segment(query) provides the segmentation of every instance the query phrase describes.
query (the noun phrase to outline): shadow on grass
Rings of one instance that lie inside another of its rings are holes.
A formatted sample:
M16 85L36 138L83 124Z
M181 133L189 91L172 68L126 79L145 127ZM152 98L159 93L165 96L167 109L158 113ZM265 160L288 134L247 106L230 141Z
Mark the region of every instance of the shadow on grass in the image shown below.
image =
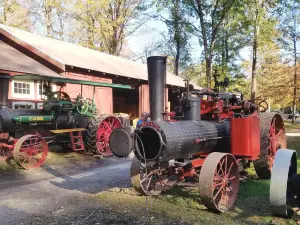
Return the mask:
M199 193L197 184L193 185L189 183L185 183L176 185L165 193L156 198L166 202L169 206L171 208L180 206L182 210L181 213L188 213L193 212L193 217L189 217L189 222L202 222L199 224L207 224L208 220L212 224L247 224L251 225L258 224L269 224L267 223L262 223L263 218L260 218L260 221L248 219L248 217L255 216L261 217L269 214L265 212L267 206L265 206L263 210L260 205L261 203L265 204L266 198L261 199L251 198L252 199L245 198L245 194L247 196L247 189L243 190L244 186L242 183L242 192L240 193L235 206L232 210L224 213L220 213L209 210L202 204ZM265 184L262 184L264 190L261 195L265 195L266 191L266 187ZM248 191L252 189L251 187L248 187ZM257 187L257 185L253 183L252 185Z

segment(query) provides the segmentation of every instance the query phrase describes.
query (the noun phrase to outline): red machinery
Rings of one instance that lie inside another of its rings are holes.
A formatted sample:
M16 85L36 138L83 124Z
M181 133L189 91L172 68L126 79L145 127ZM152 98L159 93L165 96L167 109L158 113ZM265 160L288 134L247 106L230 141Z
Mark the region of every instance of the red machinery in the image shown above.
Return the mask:
M166 75L166 57L148 57L148 70L151 122L143 124L140 128L131 133L126 129L118 128L113 131L110 138L111 151L118 157L125 157L133 150L135 155L131 167L131 182L136 191L144 195L157 195L164 191L172 185L175 177L180 180L193 180L199 183L199 189L201 200L207 208L221 212L230 209L234 204L239 188L239 173L243 167L253 161L258 178L270 178L274 157L277 150L286 146L286 138L283 120L279 114L260 113L259 108L264 108L262 103L258 105L251 101L236 100L233 95L228 99L221 97L219 93L206 90L202 91L186 91L180 101L179 113L170 113L166 115L172 116L182 114L175 120L169 121L164 119L164 95ZM204 95L209 96L208 100L200 102Z

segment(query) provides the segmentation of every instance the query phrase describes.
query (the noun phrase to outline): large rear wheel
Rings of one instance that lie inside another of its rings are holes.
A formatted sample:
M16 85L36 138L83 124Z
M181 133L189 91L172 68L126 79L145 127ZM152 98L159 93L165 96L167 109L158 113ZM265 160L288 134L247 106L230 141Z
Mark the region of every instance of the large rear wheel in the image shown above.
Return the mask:
M277 150L281 148L284 149L286 148L286 136L283 119L279 114L263 113L265 114L260 115L260 154L258 159L254 161L254 166L258 177L262 179L270 179L272 170L273 164Z
M110 135L113 130L122 126L120 120L116 117L117 116L104 114L96 118L91 118L91 120L88 125L87 129L86 142L86 150L91 153L95 155L112 156L112 153L110 149L109 142Z

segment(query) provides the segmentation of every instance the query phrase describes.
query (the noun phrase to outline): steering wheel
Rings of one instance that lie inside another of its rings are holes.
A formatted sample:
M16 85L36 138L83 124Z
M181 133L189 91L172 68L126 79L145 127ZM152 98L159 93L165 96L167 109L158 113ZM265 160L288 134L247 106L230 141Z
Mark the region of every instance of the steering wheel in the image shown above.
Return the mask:
M268 103L264 100L262 99L254 99L254 102L259 102L256 104L259 112L262 113L267 111L269 107Z
M56 91L57 92L53 92L51 96L53 99L58 100L67 101L71 102L71 98L70 97L66 92Z
M82 114L86 114L89 108L89 103L87 103L87 101L81 98L81 99L78 100L77 105L77 109L78 113Z
M93 100L89 98L86 99L86 100L88 104L92 105L93 104Z

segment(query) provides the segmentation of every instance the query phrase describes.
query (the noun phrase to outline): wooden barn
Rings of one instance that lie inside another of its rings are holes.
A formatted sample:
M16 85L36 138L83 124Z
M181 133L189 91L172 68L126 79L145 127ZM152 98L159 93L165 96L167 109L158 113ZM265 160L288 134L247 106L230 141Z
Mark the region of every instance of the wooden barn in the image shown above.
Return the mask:
M40 36L11 27L0 25L0 75L42 75L51 77L66 78L71 78L80 80L95 81L111 84L127 84L133 86L133 89L126 89L107 87L97 87L95 91L95 100L100 113L126 113L131 115L131 119L137 118L143 111L149 111L149 102L147 65L119 57L107 54L78 45ZM8 89L9 103L9 107L29 107L33 109L42 107L42 86L40 82L35 80L25 80L12 79ZM170 73L167 73L167 92L170 99L175 98L176 94L171 91L184 86L184 80L181 78ZM68 84L62 89L69 94L71 98L75 98L81 92L81 85L77 84ZM92 98L94 90L92 86L83 86L83 97L88 98ZM52 85L53 90L57 90L56 84ZM195 85L197 89L201 88Z

